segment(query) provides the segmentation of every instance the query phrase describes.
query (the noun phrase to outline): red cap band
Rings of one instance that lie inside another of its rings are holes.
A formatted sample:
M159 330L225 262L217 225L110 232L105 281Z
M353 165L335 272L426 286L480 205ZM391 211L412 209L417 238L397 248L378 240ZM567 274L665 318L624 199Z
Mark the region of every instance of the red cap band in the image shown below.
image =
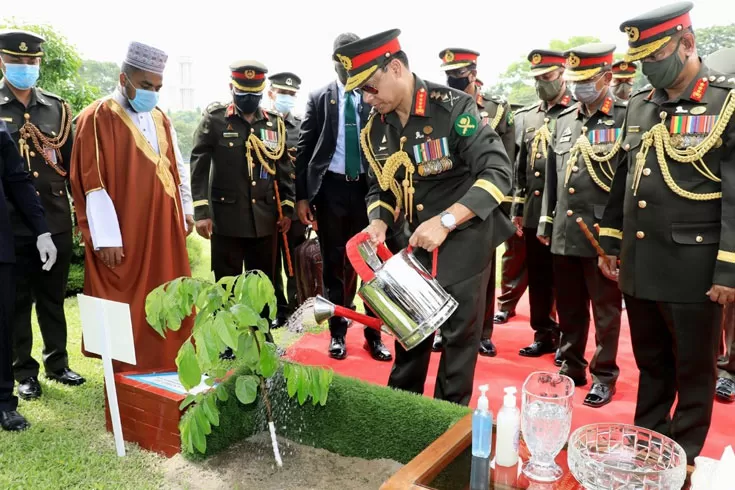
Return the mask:
M396 38L381 46L366 52L360 54L351 59L352 66L350 71L353 71L372 61L381 56L385 56L386 51L392 55L401 50L400 44L397 38Z

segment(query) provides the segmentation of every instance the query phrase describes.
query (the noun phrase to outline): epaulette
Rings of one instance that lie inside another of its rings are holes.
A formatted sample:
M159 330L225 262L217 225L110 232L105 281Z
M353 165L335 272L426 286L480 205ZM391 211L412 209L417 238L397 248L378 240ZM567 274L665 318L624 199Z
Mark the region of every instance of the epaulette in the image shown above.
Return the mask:
M216 112L216 111L226 109L227 105L220 102L215 102L211 103L206 107L205 112L210 114Z
M45 90L39 87L38 91L42 93L44 96L52 98L63 102L64 100L61 96Z
M282 117L280 113L274 109L268 108L262 108L264 112L277 117Z
M535 103L534 104L522 107L515 111L515 114L518 115L522 113L528 112L533 109L538 109L541 103L541 101L539 101Z
M562 118L561 117L572 112L577 112L578 108L576 104L564 108L564 109L559 113L558 118Z
M653 88L650 84L632 93L629 99L629 103L634 97L641 96L648 97L654 89Z
M731 75L722 74L718 72L716 75L710 75L708 79L710 86L714 86L728 90L735 89L735 75L731 74Z

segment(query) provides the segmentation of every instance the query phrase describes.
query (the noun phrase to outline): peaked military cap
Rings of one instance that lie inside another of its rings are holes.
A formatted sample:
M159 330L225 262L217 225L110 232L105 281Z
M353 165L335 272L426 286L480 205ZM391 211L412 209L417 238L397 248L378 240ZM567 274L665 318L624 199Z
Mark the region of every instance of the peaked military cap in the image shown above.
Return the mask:
M619 61L612 64L613 78L623 79L628 78L633 78L636 74L637 70L637 66L634 62Z
M446 48L439 53L439 57L442 59L441 69L445 71L449 71L470 66L477 65L477 60L480 54L478 52L461 48Z
M620 31L627 34L629 48L625 56L625 61L637 61L651 55L663 47L670 41L672 36L678 32L692 26L689 12L693 7L693 2L680 2L664 6L640 15L624 22L620 26Z
M242 60L231 63L230 67L231 73L231 84L240 91L254 93L258 93L263 91L265 87L265 76L268 70L262 63L252 60Z
M606 68L611 68L613 61L613 53L617 47L613 44L595 43L588 43L564 52L564 58L566 59L564 76L568 81L575 82L587 80L596 75Z
M280 72L282 73L273 74L268 78L271 83L271 86L278 89L296 92L300 89L301 80L298 76L293 73L289 72Z
M527 57L528 60L531 64L531 75L535 77L536 76L543 75L564 66L565 60L562 52L549 50L535 49L530 52Z
M35 57L42 56L43 52L40 46L46 41L43 37L27 31L19 30L8 30L0 32L0 52L16 56L22 56Z
M401 32L399 29L391 29L347 44L336 49L333 55L334 60L341 62L348 73L348 79L344 90L350 91L361 86L380 68L384 67L401 48L398 38Z
M705 64L710 68L721 73L731 75L735 75L735 48L732 47L728 48L722 48L712 53L705 58Z

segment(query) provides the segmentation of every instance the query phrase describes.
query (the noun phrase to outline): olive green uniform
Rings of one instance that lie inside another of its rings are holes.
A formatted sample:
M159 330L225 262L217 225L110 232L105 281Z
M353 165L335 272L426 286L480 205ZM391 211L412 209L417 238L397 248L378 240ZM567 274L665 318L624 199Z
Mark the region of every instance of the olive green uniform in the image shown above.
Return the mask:
M550 248L554 270L555 295L563 341L561 347L563 364L560 372L577 380L585 379L587 364L585 353L589 330L591 304L595 328L596 350L589 365L594 382L614 386L619 374L619 369L616 363L621 315L621 294L615 282L606 278L598 268L598 254L577 221L581 219L590 232L594 234L594 226L602 219L614 173L614 157L620 146L618 137L624 122L625 106L619 102L614 102L614 95L610 93L599 109L588 117L579 105L568 108L558 116L549 154L538 235L551 238Z
M45 218L57 250L57 262L50 271L44 271L37 250L35 233L28 227L10 201L8 202L15 239L15 252L17 261L15 265L16 297L13 321L14 375L17 382L39 374L39 364L31 355L33 340L31 321L32 307L35 301L39 325L44 343L42 358L46 372L56 372L68 367L67 342L67 326L64 309L67 280L72 254L72 225L70 203L67 187L69 166L72 151L71 114L69 106L58 96L35 87L31 89L31 97L27 107L18 100L5 82L0 80L0 116L22 151L25 146L24 159L45 212ZM34 134L38 144L21 129L27 121L35 127L42 135ZM64 144L55 149L43 141L44 137L48 143ZM23 145L19 144L21 139L27 139Z
M404 128L395 112L383 116L373 113L365 129L373 155L367 155L372 168L369 173L370 189L367 197L369 220L379 219L393 227L397 198L390 190L383 190L377 181L372 159L381 165L402 148L416 168L413 178L415 192L412 204L408 203L408 222L406 236L412 234L420 224L438 215L455 203L463 204L477 215L450 233L439 250L437 277L439 282L459 303L458 309L442 327L444 347L438 372L434 397L466 405L470 400L485 307L486 290L490 274L490 265L495 247L507 239L513 231L512 224L499 207L511 187L511 167L501 140L490 126L481 124L475 101L465 93L414 77L415 83L412 110ZM408 352L396 343L396 359L388 382L389 386L423 394L429 363L433 336ZM430 254L420 249L415 251L417 258L431 271ZM400 186L405 174L404 167L399 167L394 180Z

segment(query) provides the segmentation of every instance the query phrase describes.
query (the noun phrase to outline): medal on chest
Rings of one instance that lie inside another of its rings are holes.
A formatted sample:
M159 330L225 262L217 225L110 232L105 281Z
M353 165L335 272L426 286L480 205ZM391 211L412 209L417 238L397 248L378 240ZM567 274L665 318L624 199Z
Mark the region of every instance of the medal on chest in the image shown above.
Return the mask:
M413 146L413 151L414 161L416 162L419 175L423 177L431 175L436 175L451 169L453 167L453 163L450 157L448 138L443 137L439 139L430 139L423 143L417 144Z

